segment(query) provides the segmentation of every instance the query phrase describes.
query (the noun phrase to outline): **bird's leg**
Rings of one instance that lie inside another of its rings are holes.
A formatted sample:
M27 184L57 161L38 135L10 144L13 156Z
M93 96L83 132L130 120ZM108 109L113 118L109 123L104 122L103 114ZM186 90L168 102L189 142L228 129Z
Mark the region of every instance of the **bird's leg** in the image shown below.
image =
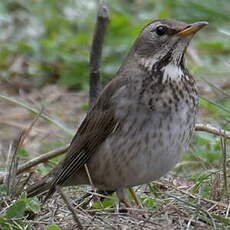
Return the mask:
M144 209L144 207L136 194L132 188L129 188L129 191L136 204L140 209ZM147 219L150 217L148 215L144 213L142 216L143 218Z
M119 198L120 203L123 203L125 206L125 208L119 208L119 212L122 213L127 213L128 211L132 211L131 209L132 207L129 202L127 198L127 194L124 189L120 189L116 191ZM138 198L136 194L132 188L129 188L130 193L135 202L139 208L143 208L143 206L139 199ZM146 215L144 213L142 217L147 219L149 217Z
M119 202L122 202L125 206L127 208L131 208L131 206L129 202L127 201L129 200L122 200Z
M127 194L124 189L120 189L116 191L120 202L124 204L126 208L131 208L131 206L127 198ZM129 188L129 191L136 204L139 208L143 208L143 206L136 194L132 188Z
M119 199L119 203L121 204L121 203L125 205L125 207L125 208L122 208L124 209L120 209L120 206L119 208L119 212L125 212L123 211L127 212L126 208L131 208L131 205L130 205L127 197L127 193L124 188L123 188L116 190L117 195Z
M137 206L141 208L143 208L143 206L141 202L132 188L129 188L129 191Z

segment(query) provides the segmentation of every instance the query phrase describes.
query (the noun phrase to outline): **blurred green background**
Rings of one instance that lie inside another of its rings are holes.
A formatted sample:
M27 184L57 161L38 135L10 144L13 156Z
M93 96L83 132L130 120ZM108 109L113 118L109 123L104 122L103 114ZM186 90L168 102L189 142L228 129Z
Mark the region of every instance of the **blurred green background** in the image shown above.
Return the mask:
M90 47L95 24L95 20L98 2L95 0L67 0L63 1L55 0L5 0L0 2L0 81L12 82L29 83L36 87L41 87L48 83L57 83L72 89L88 89L88 67ZM102 73L104 81L113 76L116 72L126 53L142 27L147 23L154 19L161 18L172 18L190 23L195 21L204 20L210 23L209 27L202 31L193 42L193 47L197 48L199 56L193 60L188 60L191 72L204 77L214 78L218 79L229 76L230 58L229 60L230 46L230 0L163 0L159 1L149 0L108 0L107 3L110 10L111 18L111 22L108 28L103 54L102 67Z

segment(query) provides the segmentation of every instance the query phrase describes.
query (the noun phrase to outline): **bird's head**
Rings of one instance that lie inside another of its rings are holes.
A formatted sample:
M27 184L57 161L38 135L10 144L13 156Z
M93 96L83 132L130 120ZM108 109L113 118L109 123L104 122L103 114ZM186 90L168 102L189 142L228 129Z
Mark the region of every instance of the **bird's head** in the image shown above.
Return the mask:
M171 62L175 64L179 64L179 63L183 62L183 57L187 47L194 34L209 23L205 22L199 22L188 24L181 22L173 20L165 19L156 20L146 26L141 32L139 36L134 45L133 50L136 55L144 60L147 59L147 60L151 59L153 64L161 59L165 62Z

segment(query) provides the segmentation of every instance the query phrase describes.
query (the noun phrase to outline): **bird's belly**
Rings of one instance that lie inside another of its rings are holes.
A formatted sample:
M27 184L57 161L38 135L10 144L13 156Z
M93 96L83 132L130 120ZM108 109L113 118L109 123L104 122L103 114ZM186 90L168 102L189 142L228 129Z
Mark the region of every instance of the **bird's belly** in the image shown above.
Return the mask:
M91 175L93 182L98 188L105 189L114 189L147 183L159 178L166 173L179 161L181 154L187 151L188 146L194 126L194 114L182 113L175 116L164 116L161 114L155 114L148 119L128 118L133 120L133 124L123 126L121 130L109 137L102 145L94 156L89 160L89 168L93 175Z

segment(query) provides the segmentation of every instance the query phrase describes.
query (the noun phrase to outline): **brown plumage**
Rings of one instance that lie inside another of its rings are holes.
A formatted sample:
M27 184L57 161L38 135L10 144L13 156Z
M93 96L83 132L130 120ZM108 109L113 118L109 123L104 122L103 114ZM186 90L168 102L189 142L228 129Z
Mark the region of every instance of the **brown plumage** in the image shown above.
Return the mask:
M77 132L70 145L66 156L59 165L55 168L37 184L33 185L28 191L29 196L46 193L46 198L50 197L55 191L55 185L67 186L71 185L90 184L84 165L87 165L94 186L103 191L116 191L121 201L126 200L124 189L137 185L151 182L168 172L178 161L183 153L187 151L195 124L198 98L194 79L189 73L184 64L184 54L189 43L195 33L208 23L200 22L192 24L187 24L177 21L164 19L155 21L147 25L140 34L117 74L104 88L95 104L88 113Z

